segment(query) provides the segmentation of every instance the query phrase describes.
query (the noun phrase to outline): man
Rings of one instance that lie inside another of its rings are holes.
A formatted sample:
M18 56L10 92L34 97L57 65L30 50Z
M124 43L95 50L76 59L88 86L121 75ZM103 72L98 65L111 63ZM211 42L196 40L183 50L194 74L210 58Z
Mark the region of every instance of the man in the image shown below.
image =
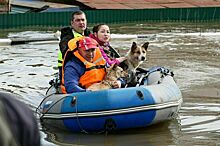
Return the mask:
M62 67L63 57L64 57L66 52L68 49L68 41L72 39L73 38L84 36L88 36L90 33L90 32L87 28L87 21L85 13L82 11L76 11L72 13L71 24L71 26L70 27L66 27L61 29L60 43L59 44L60 48L58 56L58 60L59 76L60 80L62 77Z
M92 84L95 83L102 81L106 73L105 69L105 65L106 63L102 56L101 52L98 48L98 43L93 39L89 37L82 37L82 39L78 41L78 46L77 48L76 42L76 38L69 41L68 45L69 49L64 59L63 66L63 72L61 90L62 88L62 93L66 93L81 92L86 91L86 88Z
M106 62L101 53L98 47L98 45L97 41L89 37L82 37L78 42L78 48L76 44L76 42L77 38L70 40L68 44L69 48L69 49L64 59L63 66L63 71L62 82L61 87L62 93L85 92L87 88L91 85L95 83L101 82L104 78L106 74ZM120 88L123 81L120 78L119 81L114 82L113 85L114 88Z

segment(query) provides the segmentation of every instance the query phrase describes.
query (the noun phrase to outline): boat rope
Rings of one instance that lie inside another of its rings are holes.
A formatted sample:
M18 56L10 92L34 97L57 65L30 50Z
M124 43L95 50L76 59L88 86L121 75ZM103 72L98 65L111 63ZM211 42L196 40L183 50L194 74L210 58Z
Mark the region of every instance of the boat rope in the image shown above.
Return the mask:
M42 114L40 110L40 107L41 105L44 101L45 100L51 95L44 97L40 104L38 106L35 111L36 114L40 116Z
M159 110L178 106L181 101L182 103L182 100L177 100L179 101L172 101L161 103L146 105L134 107L111 110L96 112L78 113L78 117L80 118L89 117L103 116L107 116L117 114L125 114L129 113L145 111L150 110ZM63 119L67 118L76 117L75 112L73 113L75 114L71 113L66 113L60 114L62 113L53 114L49 114L45 115L45 118L59 119Z
M52 104L45 112L41 112L40 109L40 104L41 106L43 102L52 95L54 94L50 94L50 95L45 97L41 102L37 108L36 107L35 113L39 115L41 120L43 118L45 114L47 114L49 110L53 107L59 102L65 98L67 97L65 96L64 96Z
M75 96L73 96L73 98L75 101L76 112L74 113L76 113L76 117L78 125L79 126L82 133L89 134L97 134L104 133L106 130L101 131L97 132L90 132L84 129L80 121L78 114L78 98Z
M41 112L40 107L45 100L52 95L54 94L52 94L50 95L45 97L41 102L37 108L36 107L35 113L39 115L41 121L42 119L44 116L44 115L48 114L48 113L50 110L52 108L58 103L63 100L63 99L67 97L68 96L64 96L55 102L51 105L50 106L45 112ZM84 129L80 121L78 114L78 98L75 96L71 96L75 102L76 111L75 114L76 112L76 117L77 123L82 133L89 134L98 134L106 132L106 130L105 129L101 131L95 132L89 132Z
M78 125L79 126L82 133L84 133L88 134L88 130L87 132L84 128L83 130L83 127L80 122L78 114L78 98L75 96L73 96L73 99L75 99L75 104L76 110L75 114L76 112L76 117Z

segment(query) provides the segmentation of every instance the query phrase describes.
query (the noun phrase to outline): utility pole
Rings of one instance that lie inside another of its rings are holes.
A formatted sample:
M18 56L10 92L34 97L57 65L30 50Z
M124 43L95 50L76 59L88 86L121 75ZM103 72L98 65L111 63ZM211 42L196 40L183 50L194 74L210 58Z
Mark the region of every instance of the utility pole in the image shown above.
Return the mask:
M0 0L0 13L9 13L11 8L10 7L10 0Z

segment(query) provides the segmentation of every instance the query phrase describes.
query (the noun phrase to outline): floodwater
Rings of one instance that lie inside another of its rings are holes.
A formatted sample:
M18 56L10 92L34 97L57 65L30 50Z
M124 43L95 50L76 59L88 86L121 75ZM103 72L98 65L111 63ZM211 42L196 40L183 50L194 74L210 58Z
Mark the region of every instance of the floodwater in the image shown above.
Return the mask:
M45 129L39 124L40 128L42 145L68 145L121 146L133 145L148 146L179 146L194 145L215 146L220 145L220 29L203 29L202 33L199 29L191 31L183 26L174 27L168 26L163 26L163 30L158 31L145 29L142 31L138 29L141 27L147 28L143 25L138 25L123 27L113 27L113 33L124 33L135 34L146 35L150 36L146 38L130 39L112 39L111 43L113 47L119 49L120 54L124 54L130 47L134 40L140 44L149 40L150 44L148 54L148 60L142 67L163 66L168 67L174 71L176 81L183 95L183 103L177 118L170 121L158 124L142 129L137 129L108 134L75 134L55 129ZM31 107L34 111L40 103L43 98L50 81L57 72L57 56L58 44L54 42L41 43L32 43L20 45L0 47L1 56L0 61L0 89L21 95L21 100ZM12 33L8 35L11 37L20 37L24 38L33 37L39 38L51 36L53 32L46 32L26 31L28 32ZM130 30L124 32L118 30ZM168 32L165 28L169 28Z

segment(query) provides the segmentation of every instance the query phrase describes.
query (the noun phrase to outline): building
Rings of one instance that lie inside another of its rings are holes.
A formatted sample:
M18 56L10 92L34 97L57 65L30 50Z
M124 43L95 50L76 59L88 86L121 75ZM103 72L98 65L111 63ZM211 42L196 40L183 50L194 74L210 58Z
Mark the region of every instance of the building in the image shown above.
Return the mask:
M6 13L10 12L10 0L0 0L0 13Z

